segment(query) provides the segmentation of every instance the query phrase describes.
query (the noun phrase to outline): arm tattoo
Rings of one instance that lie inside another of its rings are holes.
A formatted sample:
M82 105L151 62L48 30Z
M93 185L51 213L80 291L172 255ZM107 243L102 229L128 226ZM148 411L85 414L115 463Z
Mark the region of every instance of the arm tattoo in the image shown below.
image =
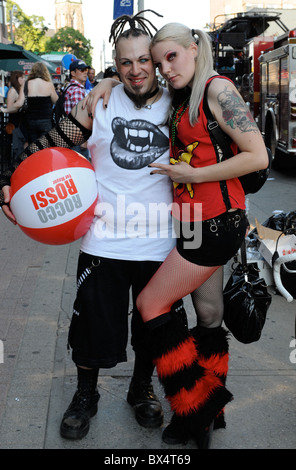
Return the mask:
M222 115L225 123L233 129L239 128L243 132L248 132L252 131L259 132L259 130L249 109L241 97L234 90L230 89L226 86L224 90L218 94L217 99L220 106L222 110Z

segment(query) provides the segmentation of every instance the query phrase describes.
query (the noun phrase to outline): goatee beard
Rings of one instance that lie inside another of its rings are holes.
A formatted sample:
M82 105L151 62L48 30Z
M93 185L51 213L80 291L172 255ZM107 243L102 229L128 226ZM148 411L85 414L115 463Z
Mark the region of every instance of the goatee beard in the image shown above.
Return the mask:
M151 98L157 94L159 90L159 88L157 85L156 87L153 91L145 92L147 93L137 95L132 93L125 88L124 89L124 90L127 95L134 103L137 108L140 108L145 105L147 100Z

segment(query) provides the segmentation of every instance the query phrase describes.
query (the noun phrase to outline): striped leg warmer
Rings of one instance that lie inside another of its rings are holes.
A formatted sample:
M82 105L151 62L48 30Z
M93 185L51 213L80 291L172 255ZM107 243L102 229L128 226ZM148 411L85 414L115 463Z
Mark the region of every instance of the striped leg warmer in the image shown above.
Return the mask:
M216 328L205 328L198 326L191 330L196 342L199 353L199 364L207 369L212 370L221 380L225 387L228 370L229 354L228 335L229 333L223 328L221 326ZM225 428L226 424L224 416L224 410L221 410L219 414L216 417L214 423L214 429Z
M180 427L187 429L193 437L208 427L215 418L232 398L231 394L225 387L220 375L216 374L215 369L224 370L224 366L219 367L217 360L212 361L211 366L206 368L206 360L204 356L200 357L197 340L191 332L187 330L177 316L171 315L168 321L158 326L151 331L151 340L154 360L159 379L164 388L166 396L175 415L175 421L179 423Z

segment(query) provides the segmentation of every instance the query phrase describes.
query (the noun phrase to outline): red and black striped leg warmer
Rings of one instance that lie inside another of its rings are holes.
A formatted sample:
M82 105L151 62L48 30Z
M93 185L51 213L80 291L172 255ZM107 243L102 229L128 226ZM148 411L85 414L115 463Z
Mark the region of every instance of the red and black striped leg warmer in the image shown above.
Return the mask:
M191 331L196 340L199 357L199 364L207 369L212 370L221 380L225 387L228 370L229 355L228 332L223 328L221 326L216 328L206 328L198 326L191 330ZM214 423L214 429L226 428L226 424L224 416L224 410L221 410L219 414L216 417Z
M232 398L231 394L225 387L221 378L210 368L206 368L199 363L199 354L197 341L193 334L187 330L177 316L171 315L169 321L151 331L151 340L153 352L153 356L159 379L164 388L166 396L175 414L175 420L182 428L186 428L192 436L196 436L208 426Z

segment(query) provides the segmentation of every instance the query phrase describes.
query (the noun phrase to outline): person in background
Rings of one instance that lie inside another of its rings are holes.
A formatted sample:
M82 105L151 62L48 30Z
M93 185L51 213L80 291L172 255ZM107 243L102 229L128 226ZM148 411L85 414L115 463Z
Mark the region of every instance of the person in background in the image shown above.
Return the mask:
M36 62L33 66L27 80L27 85L28 91L27 98L28 108L25 114L25 119L28 138L28 142L31 143L49 131L53 127L52 117L53 107L59 97L56 91L49 72L45 64L41 62Z
M90 90L94 88L94 86L96 86L98 82L97 81L95 78L95 69L91 67L89 67L87 77L85 86L86 90Z
M0 105L1 107L4 103L7 96L8 89L7 88L5 84L4 80L1 79L1 74L0 77Z
M6 104L7 100L7 97L10 86L10 79L5 79L4 84L4 101Z
M77 59L71 62L69 69L70 73L70 82L66 89L64 103L64 108L67 116L78 103L80 101L84 99L87 94L87 91L85 87L89 66L82 60ZM89 160L89 152L87 148L87 143L83 143L83 144L73 147L73 149L84 156Z
M85 86L88 72L89 68L83 60L77 60L72 61L69 68L70 74L70 82L67 88L65 95L64 105L65 113L68 115L71 111L77 104L80 101L86 96L86 90Z
M60 96L63 87L61 83L58 83L54 84L57 95Z
M23 71L17 71L12 71L10 77L10 87L7 94L7 107L0 107L0 111L4 113L9 113L9 122L13 124L14 127L12 135L12 143L13 159L14 161L17 157L23 150L27 144L27 134L26 127L24 121L24 113L21 112L21 109L24 103L24 93L25 75Z
M112 78L116 80L120 81L120 76L118 72L116 67L115 66L111 66L111 67L106 68L104 73L103 78Z

